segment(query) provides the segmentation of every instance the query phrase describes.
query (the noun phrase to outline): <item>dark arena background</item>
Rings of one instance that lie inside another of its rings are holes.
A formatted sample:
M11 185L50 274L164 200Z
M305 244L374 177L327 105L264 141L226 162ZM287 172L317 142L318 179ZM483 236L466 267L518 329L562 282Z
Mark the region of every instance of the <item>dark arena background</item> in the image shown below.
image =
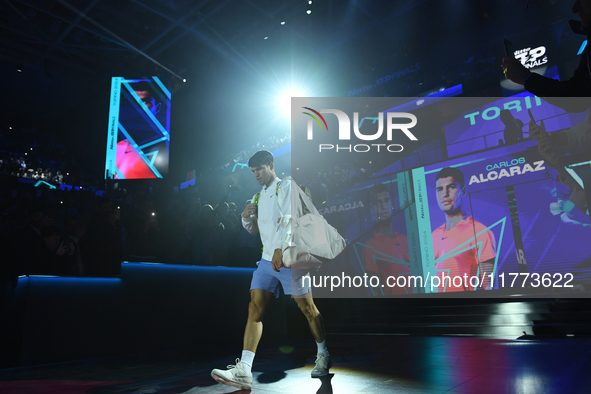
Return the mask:
M271 150L278 178L292 177L310 191L316 208L348 241L344 253L311 273L311 280L365 274L384 264L408 267L391 275L443 275L439 264L456 251L438 256L435 234L444 221L435 174L448 166L464 172L463 208L487 230L471 230L476 246L491 261L495 282L488 289L465 285L461 292L405 286L398 290L364 287L338 292L328 286L314 286L315 302L325 321L326 341L335 365L325 377L309 378L317 352L304 317L289 295L272 300L264 317L264 331L252 369L254 393L536 393L589 393L591 385L591 222L583 206L589 202L591 147L587 84L578 82L562 102L538 97L505 77L501 61L508 53L530 71L561 82L575 75L589 83L587 34L576 34L568 21L591 18L590 0L396 0L0 0L0 247L0 393L225 393L250 391L217 383L209 373L239 358L250 299L249 286L263 247L259 236L247 233L240 221L244 208L261 188L247 162L256 151ZM404 145L369 157L362 152L317 152L319 144L335 145L337 118L322 111L335 107L360 115L359 129L366 135L374 132L378 111L416 114L416 140L379 141ZM576 147L545 153L529 131L530 115L555 137L575 126L587 133ZM392 254L378 251L384 215L388 219L386 242ZM385 208L378 208L378 194L387 199ZM306 124L314 133L314 142L306 138ZM568 175L574 183L559 182Z

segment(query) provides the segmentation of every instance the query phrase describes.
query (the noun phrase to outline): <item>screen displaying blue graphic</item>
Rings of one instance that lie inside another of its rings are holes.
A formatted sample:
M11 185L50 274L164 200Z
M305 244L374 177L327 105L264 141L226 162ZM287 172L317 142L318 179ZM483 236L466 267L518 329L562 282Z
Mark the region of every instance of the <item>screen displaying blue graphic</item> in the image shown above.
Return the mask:
M591 279L591 268L585 265L591 260L591 250L588 246L591 229L588 216L577 209L568 209L568 202L571 191L558 180L558 172L547 164L539 154L535 142L530 140L519 144L397 173L388 174L360 184L323 205L318 211L348 240L349 246L330 271L341 269L349 275L377 275L382 283L389 277L420 275L427 286L370 287L366 290L368 296L382 296L427 293L452 293L485 290L506 290L519 292L525 288L547 293ZM452 190L445 190L450 183L455 183ZM450 277L444 286L444 277Z
M444 126L448 157L454 157L477 151L518 142L528 138L528 134L530 118L528 109L537 122L544 121L547 133L571 127L584 119L587 112L574 113L567 111L527 92L523 92L513 96L505 98L465 111L455 119ZM515 124L515 133L511 133L507 125L510 120Z
M317 297L432 295L436 297L464 295L472 297L525 294L542 297L561 291L578 298L585 283L591 280L591 251L587 241L591 236L591 224L579 200L581 190L561 182L564 171L552 158L545 159L539 151L538 142L529 135L531 119L551 133L573 127L568 136L583 134L588 123L585 118L590 103L581 98L543 99L524 93L508 98L454 98L433 102L427 107L413 111L419 121L412 130L418 137L419 142L395 141L405 145L404 152L356 150L356 146L373 143L360 138L342 139L334 116L326 117L330 133L315 125L313 139L307 139L306 117L301 115L300 108L329 108L339 108L351 118L354 111L359 111L358 119L368 119L375 110L363 110L369 105L365 102L354 103L328 99L326 103L309 100L296 106L292 114L292 167L321 169L326 173L336 164L349 160L360 167L358 181L316 208L345 238L349 246L338 258L322 267L315 277L335 279L336 287L314 285ZM579 157L575 149L556 148L555 158ZM321 144L341 144L345 149L324 151ZM358 279L357 285L346 287L337 285L350 277ZM370 169L369 175L363 168L372 163L384 164ZM591 160L584 156L579 162ZM546 160L553 160L554 168Z
M120 77L112 77L105 174L105 178L118 179L139 179L162 178L168 173L170 130L171 92L158 77L135 79L127 79Z

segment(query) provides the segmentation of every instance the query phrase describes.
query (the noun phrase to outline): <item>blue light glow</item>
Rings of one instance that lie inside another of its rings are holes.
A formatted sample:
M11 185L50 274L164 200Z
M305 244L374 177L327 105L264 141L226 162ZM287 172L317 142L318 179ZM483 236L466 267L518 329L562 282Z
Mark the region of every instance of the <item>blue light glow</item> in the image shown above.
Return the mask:
M255 268L234 267L216 266L204 266L182 265L172 264L158 263L138 262L134 262L122 261L122 271L125 266L127 269L135 267L141 268L150 267L159 267L155 269L177 270L190 271L220 271L220 273L225 272L254 272Z
M120 92L121 86L121 82L123 78L119 77L112 77L109 117L106 159L105 168L105 179L112 178L116 172L117 128L119 121Z
M170 101L171 99L171 93L161 81L158 77L154 76L153 79L167 96ZM185 81L184 79L183 82Z
M34 186L34 187L38 187L42 184L48 185L47 186L51 189L56 189L56 186L50 184L44 181L38 181Z
M583 52L587 44L587 40L585 40L581 45L581 46L577 54L577 55L581 55Z
M190 180L182 183L181 182L180 189L184 189L188 187L190 185L195 185L195 179Z

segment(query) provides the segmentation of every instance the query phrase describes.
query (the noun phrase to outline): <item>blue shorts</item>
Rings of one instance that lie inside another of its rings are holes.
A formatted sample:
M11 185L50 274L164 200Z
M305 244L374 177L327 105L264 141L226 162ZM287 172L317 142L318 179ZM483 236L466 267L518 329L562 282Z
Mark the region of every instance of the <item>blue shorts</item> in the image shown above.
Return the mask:
M273 271L272 262L266 259L262 259L257 263L258 267L253 274L250 290L257 289L265 290L273 293L274 297L278 299L280 292L280 286L282 286L285 295L300 296L304 295L310 292L310 280L305 280L305 286L303 286L302 277L308 274L308 270L280 268L279 272Z

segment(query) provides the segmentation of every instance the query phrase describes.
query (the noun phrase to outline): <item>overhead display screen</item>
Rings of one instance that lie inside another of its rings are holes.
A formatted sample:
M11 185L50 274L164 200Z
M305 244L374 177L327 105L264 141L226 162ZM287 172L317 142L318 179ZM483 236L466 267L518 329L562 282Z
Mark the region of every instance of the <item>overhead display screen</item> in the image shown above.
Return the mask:
M157 77L134 79L126 79L122 77L112 77L105 171L105 179L141 179L162 178L168 173L169 157L170 129L171 92L161 80Z

